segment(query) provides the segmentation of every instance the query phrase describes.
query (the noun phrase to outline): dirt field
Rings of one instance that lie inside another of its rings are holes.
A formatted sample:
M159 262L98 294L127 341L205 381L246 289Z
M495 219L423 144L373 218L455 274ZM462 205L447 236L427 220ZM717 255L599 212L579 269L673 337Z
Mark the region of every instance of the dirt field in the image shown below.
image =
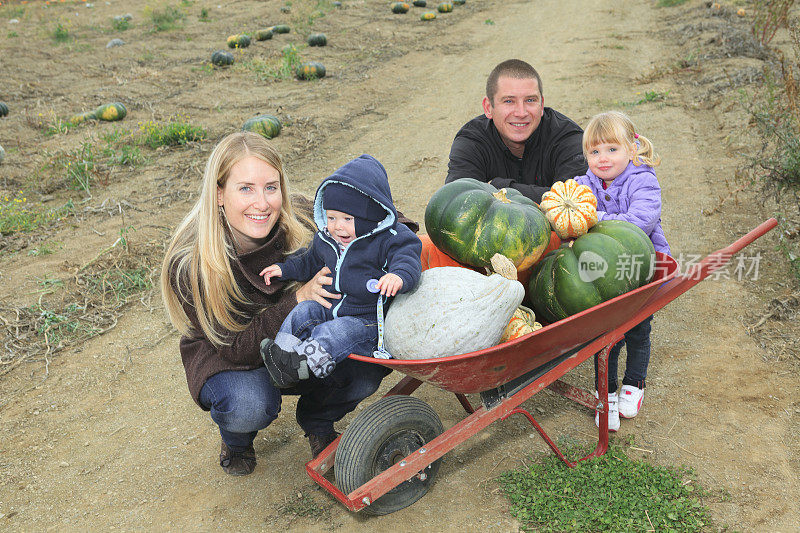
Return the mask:
M664 192L663 224L675 257L687 261L728 244L773 213L733 180L739 131L747 125L727 80L745 82L760 69L759 51L748 44L746 20L695 0L677 8L654 8L654 2L563 0L488 2L472 0L431 22L419 21L420 8L395 16L382 0L344 0L340 8L308 1L188 1L172 4L185 16L178 28L154 33L152 20L138 1L4 3L0 8L0 97L12 110L0 123L0 142L7 154L0 168L0 197L24 194L27 202L53 208L73 199L73 213L34 232L0 236L0 316L8 324L18 309L57 297L45 289L66 282L124 233L150 265L157 265L160 246L194 200L205 159L216 141L256 113L276 113L286 126L274 143L285 156L294 190L311 195L320 179L356 154L372 153L386 165L399 209L421 221L427 198L443 183L450 143L461 124L479 113L485 77L497 62L515 56L533 63L542 74L545 103L584 125L595 112L622 107L664 158L658 173ZM151 291L127 306L107 333L56 353L34 353L22 364L3 353L0 383L0 529L12 531L165 530L517 531L493 477L547 449L526 421L512 420L497 424L446 456L431 492L410 508L378 519L350 513L304 476L309 446L293 419L294 399L286 399L283 416L256 438L257 470L245 479L226 476L216 463L220 439L212 420L190 401L177 348L178 337L166 319L157 292ZM795 289L777 251L774 234L745 249L748 262L760 254L758 274L705 281L656 315L652 355L645 406L637 419L625 421L613 440L633 439L642 457L661 465L689 464L713 495L709 501L716 529L795 532L800 521L800 388L796 347L797 327L786 312L762 321L757 338L747 334L775 300L787 299ZM106 166L88 194L70 189L51 165L56 157L119 127L138 134L139 124L179 116L207 130L206 140L179 147L141 150L144 160L134 167ZM547 431L588 441L596 434L591 415L547 393L526 404ZM303 58L325 62L329 76L313 82L258 79L287 43L294 43ZM121 123L94 123L49 136L35 123L95 108L108 101L124 102L129 114ZM226 36L284 22L294 30L237 52L233 67L215 70L207 63L212 51L225 47ZM453 396L424 386L416 395L432 405L448 428L464 415ZM307 48L304 35L313 30L327 33L327 48ZM568 380L588 388L593 369L580 367ZM114 30L112 16L132 13L128 30ZM52 37L59 23L70 36L60 44ZM123 38L125 46L105 48L111 38ZM390 375L384 390L401 377Z

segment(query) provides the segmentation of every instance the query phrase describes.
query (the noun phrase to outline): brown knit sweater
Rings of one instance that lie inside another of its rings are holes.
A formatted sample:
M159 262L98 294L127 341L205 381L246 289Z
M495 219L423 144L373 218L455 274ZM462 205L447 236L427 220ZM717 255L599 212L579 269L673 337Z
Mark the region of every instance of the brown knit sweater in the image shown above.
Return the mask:
M283 321L298 302L295 293L283 290L287 283L275 280L268 287L258 274L264 267L283 260L284 231L277 225L270 239L258 248L245 254L241 254L232 265L235 279L239 287L254 306L246 312L255 316L247 328L228 337L229 344L217 348L204 336L198 322L194 306L185 302L183 307L193 326L196 337L183 336L180 341L180 351L191 396L199 404L200 390L208 378L220 372L230 370L251 370L264 365L259 350L261 340L266 337L274 338Z

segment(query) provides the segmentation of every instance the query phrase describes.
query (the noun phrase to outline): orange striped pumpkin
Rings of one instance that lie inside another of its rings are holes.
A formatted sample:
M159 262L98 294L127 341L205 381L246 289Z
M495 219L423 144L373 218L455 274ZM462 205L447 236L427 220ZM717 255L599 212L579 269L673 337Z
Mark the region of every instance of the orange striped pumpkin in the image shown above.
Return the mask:
M542 328L542 324L535 321L535 315L533 311L524 306L519 306L512 316L502 335L500 342L502 343L515 339Z
M589 229L597 223L597 200L589 187L578 183L573 179L569 179L563 182L559 181L553 184L552 188L542 196L541 206L550 222L553 229L561 239L576 238L587 233Z

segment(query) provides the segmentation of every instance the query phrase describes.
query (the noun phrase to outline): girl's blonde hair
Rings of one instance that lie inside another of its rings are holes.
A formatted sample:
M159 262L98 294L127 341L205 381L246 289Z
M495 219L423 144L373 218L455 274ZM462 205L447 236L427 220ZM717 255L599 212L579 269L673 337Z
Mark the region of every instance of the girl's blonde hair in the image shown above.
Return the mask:
M642 135L635 133L634 126L629 117L620 111L610 111L596 115L591 119L584 132L583 139L583 148L584 156L588 157L590 150L597 145L604 143L614 143L633 148L635 153L632 163L637 166L644 164L654 167L660 164L660 157L655 152L651 141Z
M254 156L279 171L282 202L278 223L285 233L285 248L287 255L310 241L311 231L302 223L293 209L281 158L277 151L260 135L250 132L237 132L224 137L212 151L205 168L200 196L194 206L179 225L167 249L162 266L160 282L163 300L171 321L181 334L192 336L201 333L217 347L228 344L229 333L241 331L247 327L252 318L250 313L242 311L252 305L236 283L231 265L236 257L235 243L230 241L226 229L227 221L217 201L217 190L224 187L233 166L246 157ZM196 332L183 307L183 302L193 306L202 332Z

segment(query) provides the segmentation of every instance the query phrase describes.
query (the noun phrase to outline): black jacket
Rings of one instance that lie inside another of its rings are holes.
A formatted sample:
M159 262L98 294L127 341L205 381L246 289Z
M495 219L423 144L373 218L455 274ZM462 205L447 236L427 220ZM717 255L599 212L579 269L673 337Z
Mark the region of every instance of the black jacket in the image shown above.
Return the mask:
M492 120L483 115L476 117L463 126L454 139L449 157L448 172L445 182L467 177L491 183L498 188L509 187L517 190L527 197L539 203L543 193L549 190L553 183L586 174L587 166L582 150L582 129L568 117L546 106L541 122L526 143L522 159L515 157L502 140Z

